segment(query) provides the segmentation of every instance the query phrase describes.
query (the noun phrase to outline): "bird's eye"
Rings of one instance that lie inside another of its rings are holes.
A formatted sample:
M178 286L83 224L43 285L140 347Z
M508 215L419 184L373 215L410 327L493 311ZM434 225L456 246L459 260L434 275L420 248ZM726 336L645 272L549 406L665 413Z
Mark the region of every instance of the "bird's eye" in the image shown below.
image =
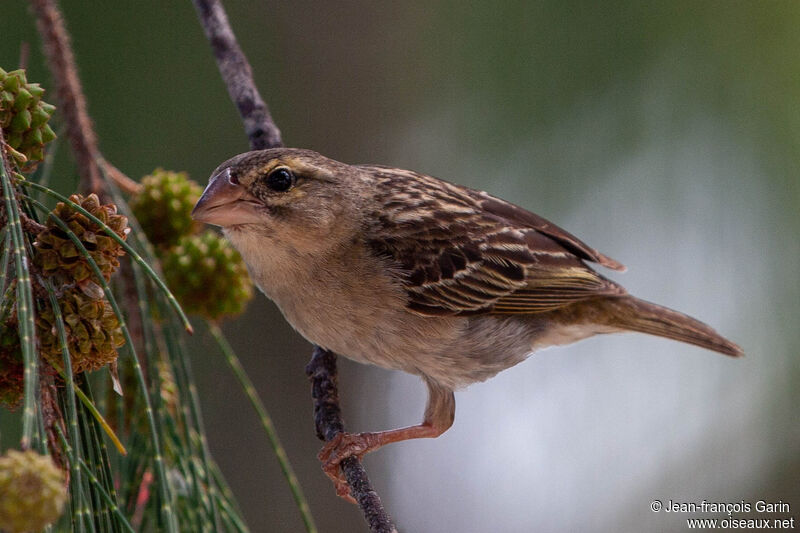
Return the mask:
M288 190L293 186L295 179L293 173L289 170L285 168L279 168L272 171L267 178L267 186L274 191L279 192L284 192Z

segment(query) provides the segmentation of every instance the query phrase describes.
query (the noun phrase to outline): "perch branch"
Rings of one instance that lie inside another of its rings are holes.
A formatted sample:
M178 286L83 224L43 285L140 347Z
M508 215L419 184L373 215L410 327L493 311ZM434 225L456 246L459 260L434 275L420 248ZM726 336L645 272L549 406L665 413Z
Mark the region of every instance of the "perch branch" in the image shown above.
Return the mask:
M282 146L281 134L274 122L254 82L251 66L238 44L222 4L220 0L193 0L198 15L214 54L217 64L230 96L239 111L252 150L257 150Z
M216 59L217 64L230 96L240 112L252 150L282 146L281 135L255 85L250 65L238 44L220 0L193 0L199 18ZM335 353L316 347L306 371L312 384L316 430L320 439L327 441L344 430L338 401L336 359ZM353 496L357 500L372 531L378 533L390 533L396 530L377 493L371 486L365 470L357 458L352 457L342 461L341 467L346 477Z
M306 368L306 372L312 383L312 397L314 401L314 417L317 435L322 440L329 441L344 430L338 398L336 356L333 352L315 346L311 361ZM358 503L372 532L379 533L396 533L396 528L385 510L378 494L372 487L362 463L355 457L348 457L341 462L341 468L351 489L351 494Z

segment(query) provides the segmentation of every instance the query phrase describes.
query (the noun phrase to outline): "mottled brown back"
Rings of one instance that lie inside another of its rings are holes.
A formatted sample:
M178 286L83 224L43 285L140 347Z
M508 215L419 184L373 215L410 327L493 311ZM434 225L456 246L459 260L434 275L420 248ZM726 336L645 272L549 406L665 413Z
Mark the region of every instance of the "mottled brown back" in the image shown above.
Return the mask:
M616 296L626 294L623 288L592 270L583 261L594 261L611 268L622 269L622 265L592 249L569 233L540 217L485 193L453 185L432 177L404 170L372 166L361 166L375 178L376 212L369 217L376 225L369 230L369 244L376 253L389 257L398 264L409 299L408 308L417 313L427 315L451 315L485 313L534 313L552 310L577 301L599 296Z

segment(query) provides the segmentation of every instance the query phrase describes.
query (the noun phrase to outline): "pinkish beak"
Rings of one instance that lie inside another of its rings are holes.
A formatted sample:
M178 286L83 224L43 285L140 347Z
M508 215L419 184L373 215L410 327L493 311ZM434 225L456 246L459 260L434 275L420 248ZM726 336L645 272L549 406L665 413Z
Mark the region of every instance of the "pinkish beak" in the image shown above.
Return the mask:
M264 223L264 218L259 209L261 204L253 197L237 182L233 181L230 168L225 168L211 177L209 183L192 211L192 218L200 222L225 227L243 224Z

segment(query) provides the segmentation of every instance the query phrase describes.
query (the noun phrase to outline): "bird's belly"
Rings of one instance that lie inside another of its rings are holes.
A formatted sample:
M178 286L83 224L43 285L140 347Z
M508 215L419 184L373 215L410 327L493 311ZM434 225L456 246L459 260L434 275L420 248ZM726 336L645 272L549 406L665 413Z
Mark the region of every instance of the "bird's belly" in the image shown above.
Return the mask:
M453 390L486 379L522 361L535 350L549 345L572 341L591 333L580 331L565 331L549 336L545 322L535 317L484 315L469 317L432 317L419 315L406 310L406 297L401 288L386 283L379 278L366 275L353 280L343 279L322 281L308 279L292 284L291 291L259 283L266 295L276 303L289 323L310 342L353 360L385 368L401 370L425 377Z
M457 331L456 320L422 317L406 311L406 296L400 285L388 278L374 274L374 270L355 275L331 277L320 275L284 285L275 284L273 279L257 279L257 283L265 294L276 303L289 323L310 342L358 362L419 374L426 358L440 346L448 344Z
M299 332L311 342L361 363L404 371L421 376L442 386L455 390L476 382L483 381L524 360L532 351L529 326L520 321L486 316L478 318L452 317L427 317L414 314L403 309L372 309L372 313L362 313L341 307L329 311L330 322L322 322L287 312L286 317Z
M290 324L310 342L361 363L371 364L385 368L401 370L416 374L427 374L426 369L441 347L451 344L458 331L457 320L422 317L406 312L404 304L395 302L383 302L388 305L372 305L368 308L357 306L348 301L332 299L326 302L318 298L313 306L279 305Z

